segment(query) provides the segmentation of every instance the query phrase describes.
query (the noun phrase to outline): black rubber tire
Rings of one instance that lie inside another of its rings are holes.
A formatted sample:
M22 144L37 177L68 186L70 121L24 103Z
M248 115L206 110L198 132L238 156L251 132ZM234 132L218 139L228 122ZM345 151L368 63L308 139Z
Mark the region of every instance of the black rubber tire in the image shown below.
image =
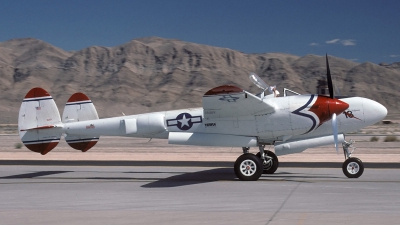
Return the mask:
M361 176L363 174L364 168L362 161L360 159L353 157L351 158L349 158L343 163L342 168L344 174L349 178L357 178Z
M264 150L265 155L266 155L273 158L272 161L272 166L271 164L265 165L263 167L263 174L274 174L279 166L279 162L278 158L274 152L266 150ZM259 158L261 158L261 155L259 151L256 155Z
M245 181L254 181L258 180L261 176L263 171L263 164L260 158L259 158L253 154L249 153L247 153L238 157L234 165L234 171L236 175L240 180Z

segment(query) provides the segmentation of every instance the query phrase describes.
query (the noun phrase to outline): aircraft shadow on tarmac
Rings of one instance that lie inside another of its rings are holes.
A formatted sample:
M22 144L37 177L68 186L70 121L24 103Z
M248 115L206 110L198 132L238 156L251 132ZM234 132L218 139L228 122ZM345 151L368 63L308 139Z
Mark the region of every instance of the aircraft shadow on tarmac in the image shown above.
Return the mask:
M164 188L191 185L211 182L222 181L236 181L240 182L234 173L232 168L215 168L217 169L206 170L190 173L186 173L173 176L167 178L163 178L153 182L141 186L147 188ZM280 181L305 182L312 183L314 179L335 179L342 178L334 176L321 174L319 175L311 175L300 173L279 172L272 175L263 175L258 182L261 181Z
M136 178L119 176L113 177L103 176L87 177L83 178L81 177L75 179L96 180L121 180L130 181L132 180L147 181L151 182L140 186L144 188L166 188L184 186L213 182L224 181L240 182L234 173L232 168L216 168L214 169L205 170L194 172L142 172L144 171L136 172L122 172L126 174L161 174L165 173L172 174L176 173L178 175L174 175L164 178L156 178L155 182L153 178ZM343 178L326 174L309 174L303 173L279 172L271 175L264 175L256 182L268 181L266 182L281 181L311 183L316 181L319 179L339 179ZM36 172L33 172L1 177L0 179L28 179L39 178L66 173L73 173L77 171L40 171ZM56 177L62 179L64 178Z
M182 186L198 184L205 183L220 181L234 181L236 178L232 168L215 168L217 169L205 170L196 172L186 173L180 174L165 178L160 179L156 181L143 185L141 186L147 188L162 188Z
M160 179L156 181L143 185L141 186L147 188L163 188L183 186L197 184L213 182L218 181L233 181L237 179L234 172L232 168L217 168L215 169L198 171L196 172L179 174L174 176L169 177Z
M0 179L19 179L34 178L51 175L59 174L63 173L74 172L72 171L41 171L37 172L34 172L21 174L8 176L2 177L0 177Z

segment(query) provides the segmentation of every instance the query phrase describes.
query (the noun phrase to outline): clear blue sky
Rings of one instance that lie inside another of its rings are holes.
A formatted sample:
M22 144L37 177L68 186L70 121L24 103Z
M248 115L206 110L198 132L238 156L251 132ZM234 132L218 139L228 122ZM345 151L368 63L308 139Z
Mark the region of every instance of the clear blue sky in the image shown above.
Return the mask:
M67 51L78 50L95 45L113 47L140 37L156 36L233 49L248 53L282 52L302 56L309 54L325 55L325 53L359 62L387 63L400 62L400 0L387 1L383 0L369 1L335 0L331 1L319 0L248 0L143 0L139 1L127 0L2 0L0 8L0 42L15 38L30 37L40 39Z

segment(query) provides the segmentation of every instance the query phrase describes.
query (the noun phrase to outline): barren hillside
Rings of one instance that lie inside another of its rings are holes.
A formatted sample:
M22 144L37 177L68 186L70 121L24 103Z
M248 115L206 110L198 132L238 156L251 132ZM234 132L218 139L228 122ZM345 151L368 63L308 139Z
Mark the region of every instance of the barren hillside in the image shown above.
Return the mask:
M301 93L316 93L317 79L325 79L325 56L307 55L302 57L282 53L248 54L229 49L154 37L133 40L120 46L110 47L93 46L74 52L68 52L39 40L33 39L15 39L0 43L0 86L1 90L0 123L16 123L20 103L29 89L39 86L45 89L52 95L62 112L65 103L71 94L78 92L86 93L94 102L101 117L147 112L201 106L201 97L208 89L225 84L234 84L250 91L257 92L258 90L248 79L249 72L254 72L261 76L269 85L277 84L280 90L285 87ZM359 63L331 56L329 60L334 81L342 95L361 96L376 100L388 107L390 113L400 109L399 99L400 93L396 88L400 78L400 63L387 64Z

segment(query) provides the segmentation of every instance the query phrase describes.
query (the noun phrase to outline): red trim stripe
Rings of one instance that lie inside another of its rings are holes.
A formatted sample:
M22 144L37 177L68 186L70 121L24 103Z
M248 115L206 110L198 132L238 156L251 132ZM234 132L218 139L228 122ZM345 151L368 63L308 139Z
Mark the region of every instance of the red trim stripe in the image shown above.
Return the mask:
M242 91L244 90L236 86L232 85L223 85L214 88L208 91L204 94L205 96L210 95L228 94L240 93L244 92Z
M47 91L42 88L38 87L34 87L36 88L32 88L26 95L25 98L30 98L47 97L51 97L51 96Z
M56 142L43 143L35 144L25 144L26 147L30 150L34 152L40 153L40 154L44 155L51 151L53 149L57 146L59 142L58 141Z
M79 150L83 152L86 152L87 151L94 146L97 142L98 141L85 141L83 142L79 142L69 143L67 142L69 146L77 150Z
M74 94L68 99L68 103L71 102L85 101L90 100L85 94L79 92Z

